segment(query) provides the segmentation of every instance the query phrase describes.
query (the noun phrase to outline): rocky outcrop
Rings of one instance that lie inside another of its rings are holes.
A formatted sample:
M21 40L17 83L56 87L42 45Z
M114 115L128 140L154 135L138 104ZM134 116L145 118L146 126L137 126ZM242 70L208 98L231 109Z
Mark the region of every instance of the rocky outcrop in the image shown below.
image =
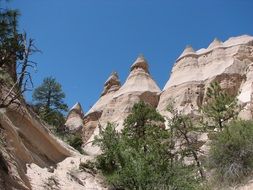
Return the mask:
M84 115L83 110L80 103L78 101L70 110L66 119L66 121L65 126L66 126L68 130L73 131L77 131L83 128L84 124Z
M187 113L195 112L202 104L205 98L205 91L211 82L216 81L220 83L222 88L232 95L237 96L239 103L244 105L244 109L240 114L242 118L250 118L252 115L250 108L251 102L252 87L251 85L253 81L252 72L253 56L253 36L242 35L244 36L233 37L224 42L216 39L209 45L207 49L202 49L195 51L189 46L186 48L176 61L171 73L169 80L165 86L161 95L158 107L157 109L162 113L166 115L166 107L169 101L174 100L177 108Z
M87 144L85 147L85 151L91 154L96 154L98 150L93 147L90 142L93 140L94 136L99 133L99 125L106 126L107 122L111 122L116 124L118 130L122 129L124 120L130 112L134 104L142 100L150 104L155 107L158 105L159 99L160 89L152 78L149 71L148 63L143 56L139 56L133 64L132 64L129 75L122 87L117 90L113 91L108 94L102 96L99 100L88 113L90 113L85 117L93 119L88 120L83 130L83 134L86 138ZM87 135L88 132L91 135ZM94 132L91 130L93 128Z

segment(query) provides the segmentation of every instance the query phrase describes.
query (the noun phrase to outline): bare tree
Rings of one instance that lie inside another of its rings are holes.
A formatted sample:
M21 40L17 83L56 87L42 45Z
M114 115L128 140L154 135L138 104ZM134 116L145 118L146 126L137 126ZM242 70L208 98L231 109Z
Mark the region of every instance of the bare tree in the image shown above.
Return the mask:
M33 53L40 52L34 44L34 40L33 39L29 39L27 43L27 36L25 32L23 35L24 54L23 61L20 62L18 66L21 66L21 69L19 73L18 74L18 86L21 91L25 91L28 90L27 86L29 82L33 88L32 76L31 78L31 72L29 72L29 68L31 68L34 70L36 70L37 64L36 62L30 60L29 58Z
M5 89L5 92L2 91L3 94L0 98L0 108L5 108L13 104L19 105L20 99L23 96L24 92L29 91L33 88L33 83L31 75L31 69L36 70L37 64L37 63L31 60L30 61L30 57L33 53L40 52L40 50L38 50L34 44L34 40L32 39L28 39L27 41L27 36L25 32L22 36L21 40L19 43L23 50L20 53L20 58L17 58L15 63L10 63L17 65L15 66L16 70L15 73L16 77L11 77L14 82L11 87L5 87L7 88L2 87L2 89ZM2 85L4 85L4 80Z

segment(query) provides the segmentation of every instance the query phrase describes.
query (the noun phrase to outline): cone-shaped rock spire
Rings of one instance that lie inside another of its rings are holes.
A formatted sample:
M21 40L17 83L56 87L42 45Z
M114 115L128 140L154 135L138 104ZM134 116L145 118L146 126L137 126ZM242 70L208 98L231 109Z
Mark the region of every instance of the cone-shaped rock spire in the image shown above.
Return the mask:
M211 49L222 46L223 45L222 41L218 40L220 39L215 38L211 44L209 45L208 49Z
M117 95L118 95L131 92L147 92L145 91L152 92L159 92L161 91L157 84L156 83L152 78L149 72L149 68L148 64L143 55L139 56L138 56L136 60L132 65L131 67L131 71L125 83L124 84L117 93Z
M148 73L149 71L149 67L147 62L143 55L142 54L138 56L136 60L131 67L131 71L138 68L142 68L144 71Z
M77 130L83 127L83 120L84 114L80 103L78 101L70 110L67 117L65 125L69 130Z
M178 59L179 59L187 55L194 55L196 53L194 49L193 50L192 46L189 45L188 44L182 53L179 57Z
M107 80L104 85L104 89L101 95L102 96L103 96L111 92L115 92L115 91L119 90L119 89L121 86L119 78L117 73L115 72L113 72Z
M74 111L80 114L83 114L83 112L81 104L78 102L71 108L71 111L75 112Z
M104 84L104 88L99 99L91 108L87 113L88 114L92 113L93 112L101 111L107 104L112 98L115 93L120 89L121 85L118 74L115 72L113 72L109 77Z

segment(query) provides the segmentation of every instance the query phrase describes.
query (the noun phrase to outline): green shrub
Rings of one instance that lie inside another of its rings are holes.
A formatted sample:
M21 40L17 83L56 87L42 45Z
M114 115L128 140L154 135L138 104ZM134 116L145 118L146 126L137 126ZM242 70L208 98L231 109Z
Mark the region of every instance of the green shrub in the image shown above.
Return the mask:
M101 151L102 149L102 154L97 157L97 165L98 169L101 169L104 173L108 174L111 173L117 169L116 160L117 160L120 153L119 133L117 132L116 131L114 125L113 125L109 123L108 124L105 130L100 131L100 135L95 137L95 139L94 144L95 144L100 147Z
M81 153L83 153L82 145L83 143L81 135L75 134L74 135L70 135L67 140L68 144L77 150Z
M178 161L171 162L171 155L168 149L168 140L165 133L169 134L163 129L159 128L147 129L145 142L146 148L140 145L143 143L143 139L137 139L135 136L133 139L126 136L125 129L122 134L117 133L113 125L109 124L96 141L100 141L100 147L103 151L103 153L97 157L96 167L102 171L109 184L114 186L115 188L132 190L135 189L141 190L166 189L177 189L194 190L199 188L199 182L195 177L195 168L186 166L182 163Z
M228 184L228 185L237 183L242 182L243 179L251 174L253 169L253 121L233 121L221 132L217 134L217 135L212 141L210 150L209 155L209 167L214 170L214 178L224 185Z

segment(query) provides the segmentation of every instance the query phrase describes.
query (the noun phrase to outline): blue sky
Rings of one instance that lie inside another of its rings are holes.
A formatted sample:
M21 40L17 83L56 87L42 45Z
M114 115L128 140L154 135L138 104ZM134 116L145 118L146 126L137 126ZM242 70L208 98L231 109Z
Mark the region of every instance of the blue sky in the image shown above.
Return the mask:
M176 59L188 44L192 45L195 50L207 46L216 37L225 41L228 37L246 34L253 35L253 0L247 0L133 0L13 0L5 6L19 9L21 13L20 24L20 30L27 32L30 37L35 39L37 47L44 53L35 55L31 58L38 63L38 70L33 76L35 87L39 85L45 76L53 76L61 83L66 94L66 102L70 107L79 100L86 112L96 101L101 93L105 81L112 71L117 71L123 84L128 75L131 64L141 52L149 62L151 74L161 88L163 88L168 79L172 67ZM28 99L32 99L28 93Z

